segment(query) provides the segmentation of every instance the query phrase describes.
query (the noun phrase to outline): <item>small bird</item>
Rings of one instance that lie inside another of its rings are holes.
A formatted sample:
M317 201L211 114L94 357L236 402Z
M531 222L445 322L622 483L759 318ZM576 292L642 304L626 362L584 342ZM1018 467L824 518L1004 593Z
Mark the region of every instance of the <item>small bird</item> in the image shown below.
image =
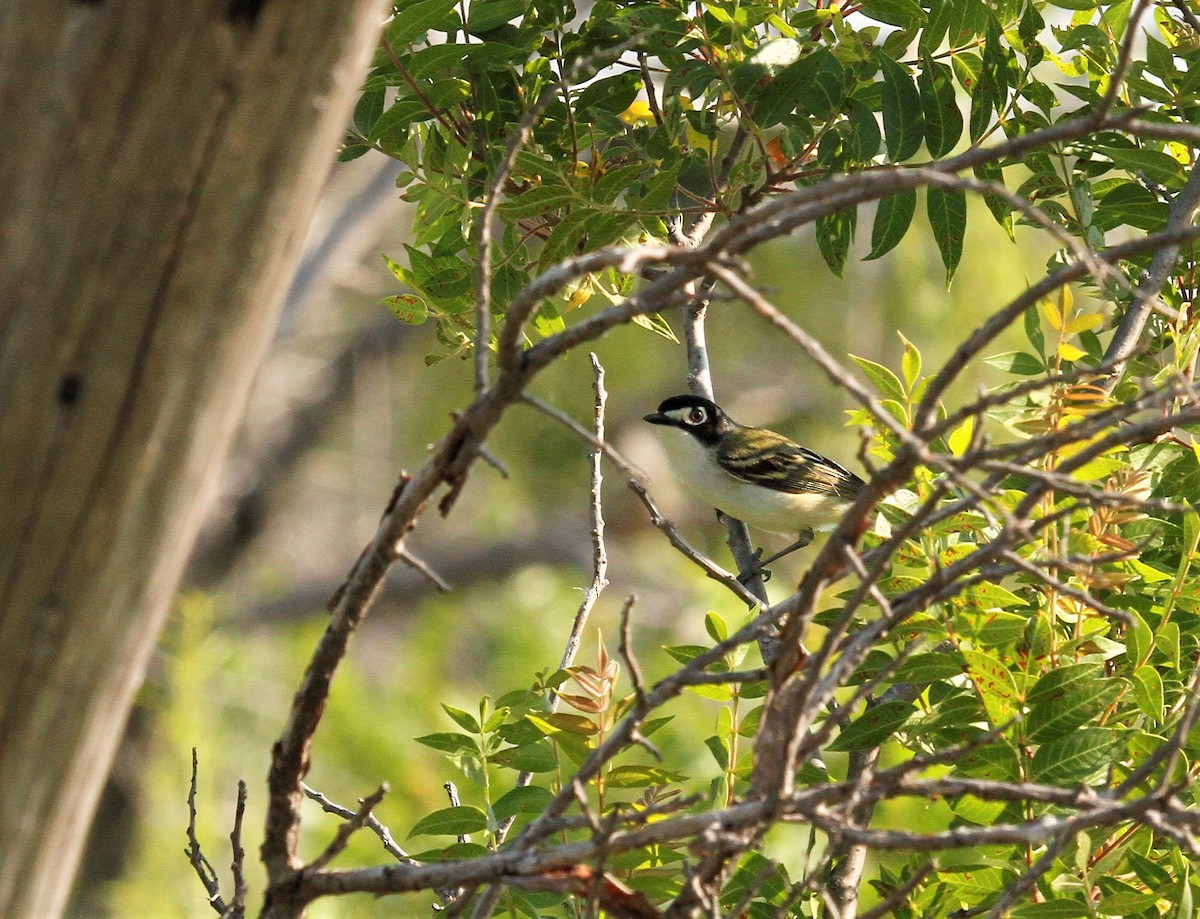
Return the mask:
M662 401L657 411L644 416L645 421L663 427L663 441L673 473L687 489L723 513L764 531L800 536L795 544L762 564L810 543L815 529L827 529L835 525L866 484L861 478L834 462L773 431L738 424L711 400L691 395L677 395Z

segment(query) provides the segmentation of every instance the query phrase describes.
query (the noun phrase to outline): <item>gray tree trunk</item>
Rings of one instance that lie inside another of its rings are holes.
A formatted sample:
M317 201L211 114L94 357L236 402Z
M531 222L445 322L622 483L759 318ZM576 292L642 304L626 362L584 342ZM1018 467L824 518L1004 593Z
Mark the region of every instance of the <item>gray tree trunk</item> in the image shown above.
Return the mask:
M0 0L0 917L49 919L63 908L96 799L136 689L276 318L276 313L387 7L386 0Z

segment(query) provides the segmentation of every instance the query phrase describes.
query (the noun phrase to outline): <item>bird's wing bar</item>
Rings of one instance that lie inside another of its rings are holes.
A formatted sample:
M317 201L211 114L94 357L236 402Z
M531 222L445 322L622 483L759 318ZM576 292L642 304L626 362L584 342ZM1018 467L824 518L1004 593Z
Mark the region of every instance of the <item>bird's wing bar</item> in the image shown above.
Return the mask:
M860 478L836 463L773 432L761 432L749 442L732 449L719 449L718 456L719 464L735 478L783 492L799 493L831 494L852 501L865 485Z

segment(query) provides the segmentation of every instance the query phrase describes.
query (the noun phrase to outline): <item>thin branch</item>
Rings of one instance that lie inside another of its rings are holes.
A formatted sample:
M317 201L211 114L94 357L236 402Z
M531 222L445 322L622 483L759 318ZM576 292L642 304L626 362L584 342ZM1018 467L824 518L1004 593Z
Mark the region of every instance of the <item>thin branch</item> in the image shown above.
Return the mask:
M245 780L238 780L238 786L234 822L230 835L232 857L231 862L231 871L234 883L234 894L222 919L244 919L246 900L248 891L244 871L245 852L242 843L242 835L247 796L247 786Z
M406 549L400 553L399 559L421 574L441 593L449 593L452 589L448 582L443 578L426 563Z
M622 609L620 623L620 638L618 648L618 652L626 664L633 685L638 707L648 712L648 704L643 675L633 650L630 635L631 612L636 598L631 594L627 599Z
M558 669L565 669L573 663L591 612L608 582L607 576L608 562L605 540L605 525L602 506L602 450L598 448L593 450L589 459L590 475L590 497L589 510L593 568L592 580L578 609ZM605 444L605 410L607 399L604 369L593 352L590 356L593 370L594 402L593 436L596 443ZM551 700L552 711L558 699L555 695Z
M385 851L395 859L411 864L417 864L410 857L395 841L389 829L376 818L373 814L369 814L364 825L378 836ZM336 804L325 795L305 784L302 789L307 797L320 805L323 811L340 817L344 820L352 819L356 812Z
M1139 283L1136 297L1127 310L1111 340L1105 355L1104 363L1112 365L1113 369L1107 388L1110 393L1115 388L1126 364L1135 352L1152 308L1175 266L1180 247L1179 243L1164 245L1156 251L1148 268ZM1200 161L1194 164L1186 184L1171 203L1165 228L1167 232L1190 227L1200 203Z
M706 555L689 543L680 533L675 525L663 515L642 484L632 478L627 484L647 509L652 524L667 536L669 542L686 557L700 567L708 577L723 584L752 608L761 605L761 599L756 596L734 575L719 566Z
M1054 863L1069 843L1075 838L1073 834L1063 832L1051 839L1039 859L1025 870L1020 877L1006 886L1001 895L988 911L984 919L1002 919L1009 914L1012 907L1053 867Z
M337 855L344 851L352 835L367 824L373 810L382 800L390 789L385 782L373 794L361 800L358 810L340 824L334 837L319 856L305 870L321 870L328 866Z
M1200 19L1188 4L1188 0L1170 0L1173 6L1180 11L1184 19L1194 32L1200 34Z
M209 905L222 917L228 915L229 907L221 896L219 879L212 865L203 853L196 832L196 799L198 784L198 758L197 749L192 747L192 766L188 800L189 821L187 831L188 845L185 854L207 892Z
M577 611L561 657L558 670L572 666L591 612L608 583L607 574L608 561L604 534L605 526L602 504L602 460L605 454L605 411L607 399L604 369L595 353L590 353L593 370L594 410L592 433L584 431L593 448L589 458L590 480L590 496L589 511L592 548L593 576ZM543 403L534 403L531 397L526 400L572 429L578 427L572 418ZM497 843L503 843L515 820L515 815L503 822L497 829ZM520 788L532 782L533 772L523 771L518 776L516 784ZM549 709L552 713L558 709L559 696L552 690L549 695Z
M594 434L586 429L565 412L537 397L526 394L520 398L520 402L531 407L553 419L565 427L582 440L600 452L618 469L630 478L641 483L649 482L647 474L627 459L608 442L597 440Z
M1118 100L1130 65L1134 56L1136 43L1139 37L1139 27L1142 17L1151 4L1148 0L1136 0L1126 22L1124 36L1118 55L1116 64L1109 76L1109 84L1104 96L1095 111L1093 117L1099 120L1105 120Z
M925 863L904 882L896 887L885 899L871 909L858 915L858 919L880 919L891 914L897 907L904 903L906 899L936 868L936 864L931 861Z

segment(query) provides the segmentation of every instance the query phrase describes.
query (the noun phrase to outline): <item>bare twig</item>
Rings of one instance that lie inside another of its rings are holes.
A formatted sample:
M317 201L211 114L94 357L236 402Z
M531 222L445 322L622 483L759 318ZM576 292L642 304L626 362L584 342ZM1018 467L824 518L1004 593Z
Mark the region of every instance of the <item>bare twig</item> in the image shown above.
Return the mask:
M618 652L626 663L634 689L638 707L646 711L648 705L643 675L633 651L630 639L630 615L636 599L633 595L630 595L623 606L621 614Z
M1093 114L1094 119L1102 120L1107 118L1120 96L1127 73L1135 52L1135 47L1139 37L1139 27L1142 17L1151 4L1148 0L1135 0L1126 24L1123 41L1120 47L1116 64L1108 78L1109 82L1106 92Z
M451 586L435 571L429 565L406 549L400 553L399 559L424 576L440 593L451 593Z
M189 822L187 830L188 846L185 850L185 854L207 892L209 905L221 916L225 916L230 909L221 896L219 880L212 865L203 853L196 832L196 797L198 785L198 758L197 749L192 747L192 768L188 799Z
M412 864L417 864L409 856L395 841L389 829L372 814L368 814L364 824L369 829L377 835L383 845L384 850L395 859ZM323 811L340 817L344 820L349 820L354 817L356 812L336 804L325 795L305 784L303 789L306 796L321 806Z
M1186 0L1171 0L1172 5L1181 13L1184 19L1194 32L1200 33L1200 20L1195 11L1191 9Z
M1105 356L1105 363L1114 366L1108 388L1110 392L1116 386L1125 365L1135 351L1143 329L1158 295L1174 267L1180 246L1175 242L1158 248L1146 272L1139 283L1136 297L1129 307L1111 341ZM1165 228L1167 232L1190 226L1200 203L1200 161L1193 167L1186 184L1171 203Z
M608 582L607 576L608 562L604 533L605 527L602 505L602 450L598 448L593 450L589 460L590 476L590 497L589 512L593 557L593 574L591 582L578 609L558 669L564 669L572 665L590 614ZM605 386L605 372L596 355L592 353L590 357L593 369L595 400L594 407L593 436L597 444L605 443L605 409L607 398ZM555 705L556 696L550 704Z
M242 845L242 834L247 796L247 786L245 780L239 780L238 785L234 822L230 835L232 857L231 862L231 871L234 883L234 894L222 919L242 919L245 914L246 899L248 891L244 871L245 852Z
M758 606L761 601L733 574L724 570L686 540L672 522L663 515L642 484L632 479L627 483L647 509L652 523L667 536L669 542L685 556L699 566L707 576L723 584L751 607Z
M367 824L373 810L382 800L389 790L386 782L369 796L360 800L360 807L350 817L340 824L334 837L319 856L309 865L307 870L322 870L338 855L345 850L352 835Z

